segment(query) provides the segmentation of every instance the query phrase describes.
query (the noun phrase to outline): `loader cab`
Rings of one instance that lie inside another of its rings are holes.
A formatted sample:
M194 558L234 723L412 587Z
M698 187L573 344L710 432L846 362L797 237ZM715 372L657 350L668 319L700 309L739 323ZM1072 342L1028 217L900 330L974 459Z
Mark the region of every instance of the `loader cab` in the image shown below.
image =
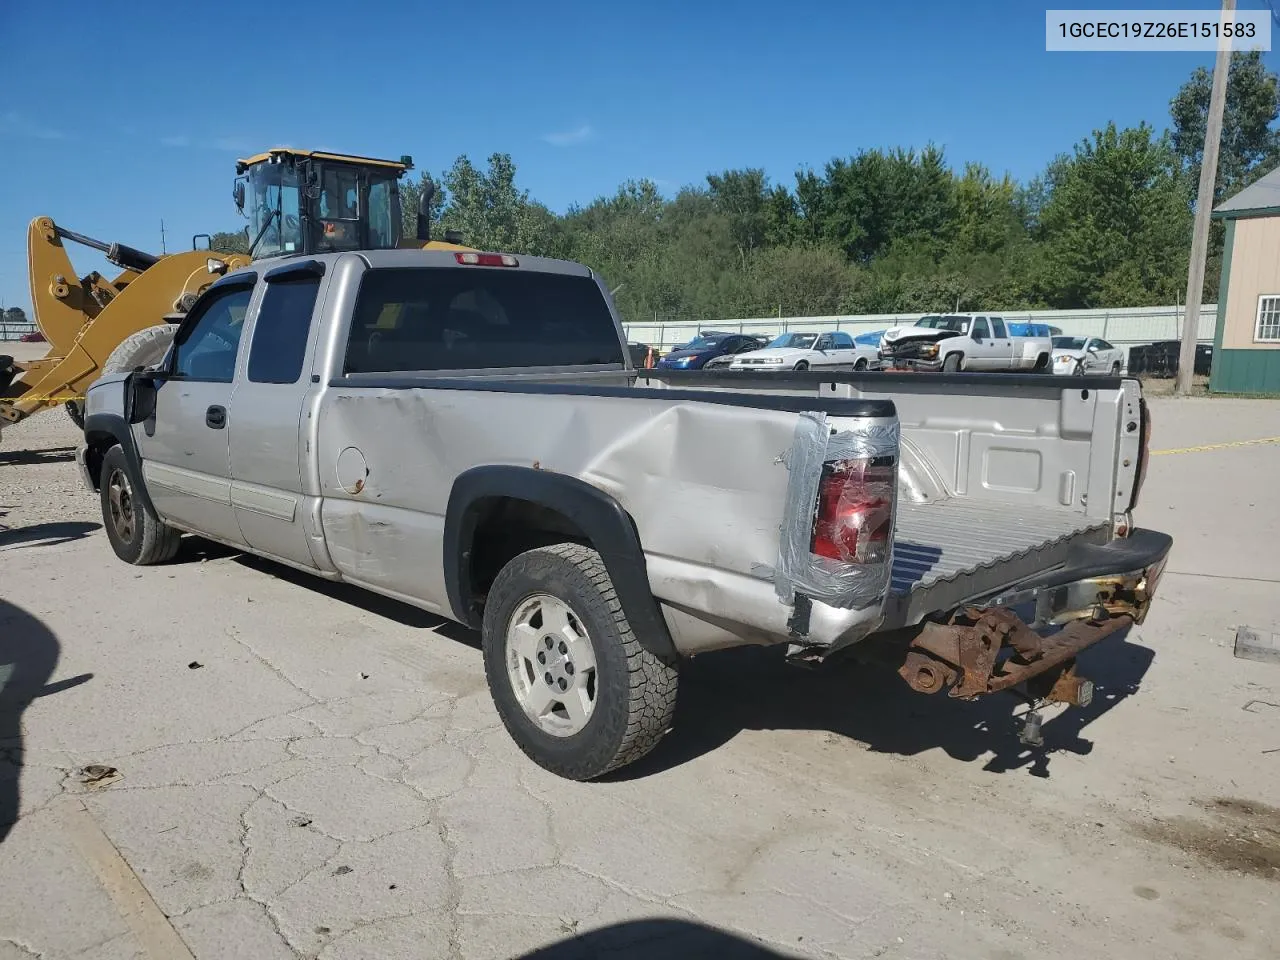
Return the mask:
M249 220L248 233L253 259L368 249L390 249L401 246L402 219L398 181L413 165L409 156L393 161L328 153L277 148L238 162L233 196L239 209Z

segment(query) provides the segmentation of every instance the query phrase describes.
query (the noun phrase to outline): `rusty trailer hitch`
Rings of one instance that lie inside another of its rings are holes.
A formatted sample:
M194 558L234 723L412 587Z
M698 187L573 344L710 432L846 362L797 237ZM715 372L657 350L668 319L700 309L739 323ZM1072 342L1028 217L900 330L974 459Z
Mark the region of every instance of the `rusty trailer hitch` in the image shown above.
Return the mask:
M947 689L951 697L966 699L1009 689L1058 669L1040 699L1084 706L1092 696L1092 684L1074 675L1074 660L1077 654L1105 637L1134 623L1134 619L1127 615L1077 621L1046 638L1038 635L1011 611L998 608L979 609L968 607L956 612L948 623L926 623L911 643L899 672L914 691L933 694Z
M951 697L966 699L1001 691L1019 693L1032 708L1023 716L1018 738L1027 746L1043 747L1042 720L1037 708L1048 702L1087 707L1093 699L1093 682L1076 673L1076 654L1111 634L1135 623L1130 615L1108 616L1104 619L1077 620L1055 634L1041 637L1009 610L997 608L979 609L968 607L955 613L948 624L927 623L911 643L899 673L916 692L935 693L947 688Z

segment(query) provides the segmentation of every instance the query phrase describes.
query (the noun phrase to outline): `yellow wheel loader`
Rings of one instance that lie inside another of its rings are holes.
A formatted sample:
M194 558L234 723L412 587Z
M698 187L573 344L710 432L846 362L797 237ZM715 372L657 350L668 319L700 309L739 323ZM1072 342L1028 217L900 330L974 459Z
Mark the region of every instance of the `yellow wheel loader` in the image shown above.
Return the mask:
M251 241L248 255L199 250L156 256L119 243L108 243L73 232L44 217L32 220L28 232L29 281L35 322L50 346L45 358L24 362L0 355L0 427L59 404L81 425L84 391L98 376L157 364L166 354L179 322L202 291L222 275L257 259L346 250L406 247L466 250L451 233L441 242L431 240L429 208L434 186L424 180L415 238L404 238L398 181L413 166L410 156L394 161L339 154L277 148L237 162L233 194L238 209L250 220L246 232ZM101 251L121 272L111 280L95 271L78 278L65 248L70 241Z

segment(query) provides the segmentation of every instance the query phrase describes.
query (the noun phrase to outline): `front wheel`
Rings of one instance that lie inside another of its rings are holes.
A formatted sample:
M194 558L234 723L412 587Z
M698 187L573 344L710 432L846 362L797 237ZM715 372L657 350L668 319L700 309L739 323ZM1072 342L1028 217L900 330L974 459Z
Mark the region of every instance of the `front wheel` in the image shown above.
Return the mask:
M104 456L101 469L100 495L103 524L112 547L118 558L133 565L149 565L167 562L176 554L180 541L180 532L164 524L138 496L129 473L126 459L121 447L115 444Z
M499 572L486 598L482 632L483 654L489 689L504 725L521 750L541 767L570 780L589 780L638 760L652 749L669 729L676 702L678 670L645 649L635 637L598 551L575 543L564 543L520 553Z
M944 372L951 373L960 371L961 359L959 354L954 353L947 356L944 360L942 368Z
M800 360L795 364L794 369L796 371L807 371L810 366L809 362L804 360Z

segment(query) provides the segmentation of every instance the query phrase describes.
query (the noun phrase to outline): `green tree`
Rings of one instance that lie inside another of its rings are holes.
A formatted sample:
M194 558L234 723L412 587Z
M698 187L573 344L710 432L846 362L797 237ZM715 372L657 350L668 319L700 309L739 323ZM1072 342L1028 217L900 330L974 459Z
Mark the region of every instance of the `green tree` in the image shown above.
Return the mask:
M245 254L249 253L250 240L245 230L231 232L218 232L213 234L210 239L210 250L217 252L232 254Z
M1231 195L1280 164L1280 133L1272 126L1280 115L1280 85L1276 74L1266 68L1259 51L1232 53L1228 76L1222 134L1215 190L1215 202ZM1188 169L1192 183L1198 183L1212 83L1212 73L1199 66L1171 102L1173 147Z
M716 210L728 220L742 266L745 270L747 257L764 243L769 223L768 210L769 205L768 182L762 169L750 168L742 170L726 170L719 174L708 174L706 178L711 199Z
M1042 276L1035 279L1040 294L1050 306L1071 307L1122 306L1172 302L1180 293L1190 235L1189 193L1186 175L1168 135L1156 136L1149 125L1119 130L1113 122L1077 146L1073 158L1055 168L1051 192L1040 212L1040 227L1046 247Z

